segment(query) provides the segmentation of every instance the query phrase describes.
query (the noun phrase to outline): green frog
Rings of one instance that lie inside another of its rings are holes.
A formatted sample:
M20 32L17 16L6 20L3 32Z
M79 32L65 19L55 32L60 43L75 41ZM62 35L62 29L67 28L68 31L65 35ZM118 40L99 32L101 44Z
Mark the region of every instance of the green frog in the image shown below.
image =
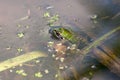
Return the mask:
M88 36L84 36L84 37L81 35L77 35L76 32L75 34L73 30L72 32L72 29L59 26L54 26L56 27L52 27L49 31L50 35L51 33L52 38L54 38L60 40L66 40L73 44L78 44L76 45L80 48L78 49L81 49L89 43Z

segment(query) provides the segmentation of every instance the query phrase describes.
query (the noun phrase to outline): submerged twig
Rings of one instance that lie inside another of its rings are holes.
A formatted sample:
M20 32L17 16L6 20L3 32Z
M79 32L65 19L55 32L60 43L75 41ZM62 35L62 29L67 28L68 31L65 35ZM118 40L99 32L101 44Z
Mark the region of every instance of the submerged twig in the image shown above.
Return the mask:
M20 21L26 20L30 18L30 9L28 9L27 14L25 17L20 18Z
M18 65L32 60L40 57L47 57L47 55L43 53L38 51L33 51L35 52L30 52L17 57L6 60L0 63L0 72L10 68Z
M107 33L101 37L95 40L93 43L89 44L90 45L86 47L82 50L82 54L85 55L89 52L90 52L91 49L96 47L102 43L104 41L110 36L114 33L118 31L119 29L120 31L120 26Z

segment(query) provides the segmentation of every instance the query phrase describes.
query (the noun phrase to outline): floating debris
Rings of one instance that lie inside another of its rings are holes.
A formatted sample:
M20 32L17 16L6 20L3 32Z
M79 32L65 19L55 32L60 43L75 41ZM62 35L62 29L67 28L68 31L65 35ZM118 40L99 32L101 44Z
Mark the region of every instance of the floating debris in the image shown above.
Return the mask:
M35 72L35 77L42 78L40 77L44 77L43 76L41 72L37 72L36 74Z
M54 23L59 20L59 16L60 15L56 14L52 16L51 16L49 12L45 12L43 15L43 17L47 19L48 24L50 27L55 25L54 24Z
M54 50L57 52L58 52L58 49Z
M67 54L63 51L61 51L62 54Z
M13 72L13 70L11 69L8 71Z
M46 7L46 9L51 9L55 7L53 6L50 6Z
M61 43L59 43L55 45L54 46L56 52L61 52L61 53L66 51L67 47Z
M56 44L59 46L60 46L63 44L61 43Z
M24 66L22 65L24 64L19 64L20 67Z
M21 21L26 20L30 18L29 16L26 16L20 19Z
M49 72L49 70L47 69L44 71L47 75Z
M68 68L67 64L66 66L65 64L65 68Z
M17 27L21 27L23 25L17 24Z
M48 49L49 52L52 52L52 49Z
M27 76L27 74L26 73L22 73L22 76Z
M24 70L22 69L20 70L16 70L16 73L20 74L24 72Z
M94 20L98 18L98 15L94 14L95 15L90 16L90 19Z
M20 38L23 38L24 37L24 33L22 32L21 32L16 35Z
M28 25L24 26L28 29L30 26Z
M40 60L36 60L35 63L40 63Z
M45 12L43 15L43 17L48 18L50 17L50 13L49 12Z
M64 66L60 65L59 64L59 69L63 70L64 68Z
M91 16L90 18L93 22L95 24L99 22L97 21L98 15L94 14L96 15Z
M55 74L55 78L59 77L58 76L58 74Z
M55 56L55 54L52 54L53 59Z
M59 19L59 15L57 14L53 16L49 19L51 20L58 21Z
M16 73L23 76L27 76L27 72L26 74L25 72L22 68L21 70L16 70Z
M94 74L91 72L89 72L89 75L92 76Z
M68 46L67 49L68 51L70 48L70 46Z
M54 26L54 23L59 20L59 15L57 14L55 15L54 15L51 17L50 18L48 21L48 25L50 26Z
M7 50L11 50L11 46L9 46L5 49Z
M97 67L94 65L92 65L91 68L94 69Z
M48 42L48 46L47 44L48 47L52 47L54 43L55 42L50 42L52 41Z
M22 48L18 48L17 50L19 53L23 51L23 49Z
M60 58L60 61L63 62L64 62L65 58Z
M26 20L30 18L30 9L28 9L27 14L27 16L20 18L20 21Z
M72 50L76 49L77 45L75 44L74 44L69 48Z
M59 60L59 57L56 57L55 60Z

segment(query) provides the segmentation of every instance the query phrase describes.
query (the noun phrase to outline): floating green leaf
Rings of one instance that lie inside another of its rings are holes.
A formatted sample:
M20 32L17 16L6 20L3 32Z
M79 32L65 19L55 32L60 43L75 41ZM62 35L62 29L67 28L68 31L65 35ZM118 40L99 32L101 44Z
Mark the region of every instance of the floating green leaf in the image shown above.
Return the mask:
M25 72L22 68L21 70L16 70L16 73L23 76L27 76L27 72L26 74Z
M58 21L59 19L59 15L57 14L53 16L52 15L51 20Z
M54 23L59 20L59 15L57 14L51 17L50 18L48 21L48 25L50 26L54 26Z
M25 73L20 74L23 76L27 76L27 74Z
M43 77L42 73L41 72L37 72L36 74L35 72L35 77L39 77L39 78Z
M20 70L16 70L16 73L19 74L23 73L25 71L22 69Z
M50 13L49 12L45 12L47 13L43 13L45 14L43 15L45 18L50 17Z
M23 49L22 48L18 48L17 50L19 53L23 51Z

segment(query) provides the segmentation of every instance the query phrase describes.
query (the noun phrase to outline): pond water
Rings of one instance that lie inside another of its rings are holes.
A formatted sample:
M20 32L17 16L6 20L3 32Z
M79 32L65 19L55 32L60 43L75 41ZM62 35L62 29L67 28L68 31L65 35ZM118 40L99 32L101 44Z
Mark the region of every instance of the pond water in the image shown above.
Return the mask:
M36 59L26 63L22 66L18 66L14 68L9 69L2 72L0 72L0 80L52 80L57 80L55 77L57 68L59 64L59 60L58 63L52 56L53 53L49 52L49 48L47 46L49 41L50 42L54 42L58 43L59 41L54 40L50 38L50 33L49 35L48 31L50 28L47 24L47 19L43 17L44 13L49 12L53 15L58 14L60 18L59 19L55 24L56 25L70 26L75 32L79 34L79 31L83 31L87 33L92 32L97 39L99 37L116 27L120 25L120 14L119 16L120 10L120 4L119 0L67 0L11 0L13 1L5 0L1 0L0 3L0 42L0 60L1 62L8 59L21 55L27 52L36 51L40 50L44 52L49 55L49 57ZM102 65L97 61L98 65L100 64L103 67L97 70L91 80L119 80L120 78L115 74ZM119 42L120 37L114 37L113 41L110 40L106 45L111 46L109 47L113 49L118 53L120 48L117 44L118 47L114 49L111 45L116 45L117 43L116 42ZM28 74L27 76L23 76L19 74L16 73L17 70L21 70L22 69ZM96 15L98 16L97 20L97 23L93 23L95 22L90 19L90 17ZM38 72L42 72L43 77L40 78L35 76L34 74ZM18 33L22 33L24 34L22 38L18 37ZM84 75L81 77L86 77L89 75ZM114 42L114 38L116 40L115 44ZM30 16L27 19L26 16ZM71 59L69 60L75 60L73 59L75 58ZM36 65L36 61L38 62ZM92 59L91 56L90 59Z

